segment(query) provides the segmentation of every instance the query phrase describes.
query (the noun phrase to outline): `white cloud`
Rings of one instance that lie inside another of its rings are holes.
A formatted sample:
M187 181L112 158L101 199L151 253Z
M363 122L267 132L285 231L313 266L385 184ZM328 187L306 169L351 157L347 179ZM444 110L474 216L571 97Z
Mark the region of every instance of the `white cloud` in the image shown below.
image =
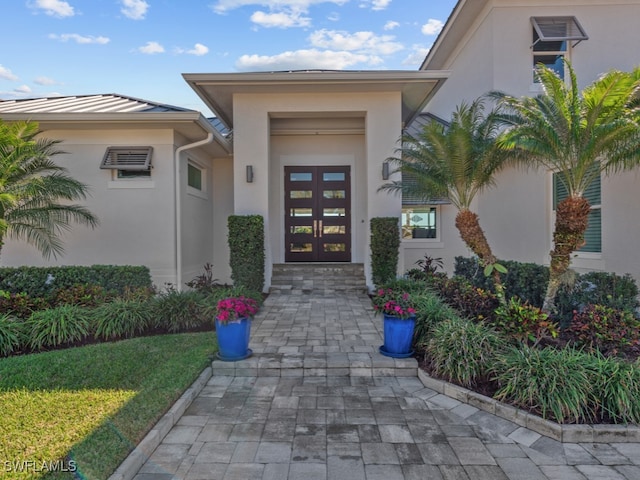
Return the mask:
M32 91L30 87L26 85L22 85L14 89L14 92L20 94L30 94Z
M392 30L400 26L400 23L396 21L389 21L383 26L384 30L389 31L387 30Z
M368 53L378 55L390 55L403 49L403 45L394 41L396 37L389 35L378 36L371 32L364 31L352 33L322 29L312 33L309 38L311 44L315 47L337 50L357 51L361 53Z
M43 10L46 15L62 18L66 17L70 17L75 15L74 9L68 2L60 0L36 0L28 6L32 7L31 8Z
M427 23L422 26L421 31L424 35L437 35L442 29L444 25L442 21L435 19L429 19Z
M322 51L314 49L305 50L289 51L272 56L250 55L244 55L240 57L236 63L236 68L241 71L262 71L266 70L273 71L315 69L341 70L360 63L370 65L375 65L381 63L381 59L378 57L342 51Z
M153 41L149 41L145 45L138 48L138 51L145 54L154 54L163 53L165 50L163 46L157 42Z
M90 36L85 36L77 34L63 34L59 35L55 34L50 34L49 38L60 41L65 42L70 41L74 41L79 44L99 44L103 45L109 43L110 39L107 37L99 36L97 37L89 35Z
M361 8L370 8L375 11L385 10L390 4L392 0L363 0L360 5Z
M128 18L135 20L140 20L144 19L147 12L149 8L149 4L144 0L121 0L122 5L121 12L124 15Z
M196 43L193 49L187 50L186 53L197 56L201 56L205 55L209 52L209 48L202 44L198 43Z
M59 85L59 82L51 78L42 76L41 77L37 77L34 81L36 84L44 86L57 85Z
M12 73L13 72L9 69L0 65L0 78L12 81L16 81L19 77Z
M402 65L410 66L415 67L419 67L422 63L426 57L430 50L430 48L419 45L413 45L412 50L409 56L402 61Z
M350 0L218 0L210 7L217 13L222 14L228 11L243 7L252 5L266 7L272 10L292 10L302 12L307 12L310 6L317 4L330 3L338 5L343 5Z
M327 20L334 22L341 20L339 19L341 18L339 13L337 12L333 12L328 15Z
M306 27L311 25L311 18L302 16L300 12L284 12L268 13L260 11L256 11L250 17L251 21L259 25L267 28L274 27L282 28L299 27Z

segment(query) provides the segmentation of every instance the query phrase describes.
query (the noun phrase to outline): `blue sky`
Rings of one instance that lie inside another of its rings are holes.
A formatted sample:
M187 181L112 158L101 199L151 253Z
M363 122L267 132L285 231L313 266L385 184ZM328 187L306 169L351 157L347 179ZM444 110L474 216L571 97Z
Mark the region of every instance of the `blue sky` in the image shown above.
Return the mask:
M3 27L0 31L0 99L29 98L47 96L116 93L208 112L196 95L182 79L181 73L265 71L309 69L370 70L417 70L457 0L5 0L2 7Z

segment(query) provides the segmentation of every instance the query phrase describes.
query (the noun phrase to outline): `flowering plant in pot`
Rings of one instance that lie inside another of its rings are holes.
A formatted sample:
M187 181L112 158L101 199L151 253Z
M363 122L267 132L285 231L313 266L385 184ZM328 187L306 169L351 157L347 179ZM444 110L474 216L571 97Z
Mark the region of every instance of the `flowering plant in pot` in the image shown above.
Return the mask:
M380 353L386 356L397 358L405 358L413 355L412 346L415 326L416 314L415 304L410 294L407 292L395 290L391 288L380 288L372 297L372 301L375 311L383 314L384 343L379 349Z
M257 301L248 297L240 296L238 297L229 297L219 300L216 306L215 323L217 340L219 349L217 355L219 359L226 361L234 361L243 359L249 357L253 352L248 348L250 335L251 321L259 309Z
M394 290L391 288L380 288L372 298L373 305L376 312L382 313L384 315L393 316L406 319L411 317L415 317L416 312L415 305L409 293L401 291Z

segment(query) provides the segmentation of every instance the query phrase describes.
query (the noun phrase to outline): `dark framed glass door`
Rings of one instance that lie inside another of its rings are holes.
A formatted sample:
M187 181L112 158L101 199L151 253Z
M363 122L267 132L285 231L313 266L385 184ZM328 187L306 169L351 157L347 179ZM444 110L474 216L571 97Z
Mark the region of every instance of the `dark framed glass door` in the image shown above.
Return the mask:
M351 260L350 166L318 166L312 167L292 166L285 169L285 262L303 261L314 262L347 262Z

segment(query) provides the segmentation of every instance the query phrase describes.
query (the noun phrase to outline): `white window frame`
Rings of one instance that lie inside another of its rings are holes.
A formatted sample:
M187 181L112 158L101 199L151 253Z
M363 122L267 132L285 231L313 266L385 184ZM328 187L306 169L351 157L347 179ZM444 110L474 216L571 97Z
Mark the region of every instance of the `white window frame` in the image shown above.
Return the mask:
M198 197L204 199L208 198L207 172L207 168L202 165L201 163L196 161L191 158L187 158L187 162L185 178L186 188L187 194ZM189 177L188 173L189 167L199 170L201 177L201 187L202 188L198 189L189 185Z

